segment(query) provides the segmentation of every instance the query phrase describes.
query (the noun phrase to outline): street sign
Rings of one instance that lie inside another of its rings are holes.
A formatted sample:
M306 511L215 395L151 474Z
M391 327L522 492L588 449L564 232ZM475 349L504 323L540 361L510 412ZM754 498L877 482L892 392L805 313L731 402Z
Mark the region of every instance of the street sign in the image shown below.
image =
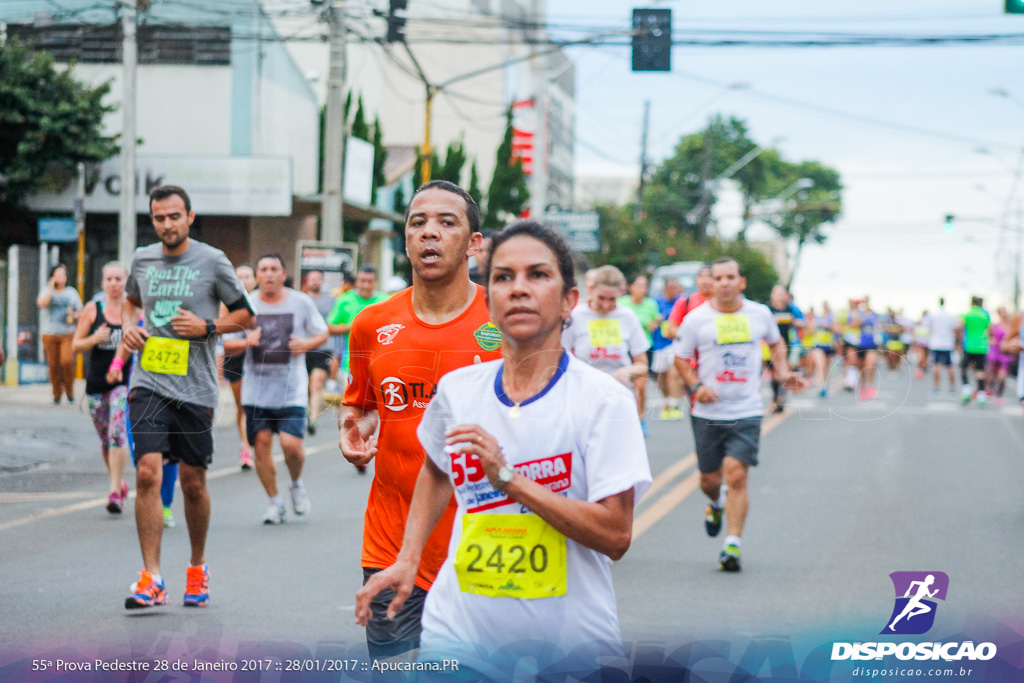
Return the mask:
M598 232L600 220L597 212L547 212L545 218L544 223L560 234L568 243L571 249L580 252L596 252L600 250L600 245Z
M76 221L71 218L43 218L38 220L38 225L39 241L48 243L69 242L75 242L77 239L77 228Z
M340 286L343 281L343 273L348 273L354 276L358 266L358 245L353 243L331 243L315 241L300 240L297 247L297 273L298 277L295 282L296 289L300 288L303 278L308 272L315 271L321 272L323 276L323 291L328 292Z

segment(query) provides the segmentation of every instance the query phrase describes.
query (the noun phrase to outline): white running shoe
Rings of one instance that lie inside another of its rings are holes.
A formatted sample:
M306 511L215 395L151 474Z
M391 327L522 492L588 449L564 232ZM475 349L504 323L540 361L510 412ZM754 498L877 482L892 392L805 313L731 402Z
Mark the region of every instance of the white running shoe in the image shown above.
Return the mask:
M311 507L308 494L304 485L300 483L298 484L293 483L290 487L290 492L292 501L293 509L296 515L302 516L308 513Z
M266 525L276 525L284 523L286 511L284 505L271 502L263 518L263 523Z

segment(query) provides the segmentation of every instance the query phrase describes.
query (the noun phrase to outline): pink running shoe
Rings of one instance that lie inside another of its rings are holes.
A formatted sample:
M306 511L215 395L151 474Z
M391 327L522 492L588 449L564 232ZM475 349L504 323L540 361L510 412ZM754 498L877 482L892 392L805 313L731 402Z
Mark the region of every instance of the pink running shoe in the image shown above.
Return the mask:
M254 465L250 449L244 446L241 446L239 455L240 461L240 467L242 471L252 470Z
M123 499L119 492L116 491L109 494L108 503L106 507L107 511L112 514L119 514L123 512Z

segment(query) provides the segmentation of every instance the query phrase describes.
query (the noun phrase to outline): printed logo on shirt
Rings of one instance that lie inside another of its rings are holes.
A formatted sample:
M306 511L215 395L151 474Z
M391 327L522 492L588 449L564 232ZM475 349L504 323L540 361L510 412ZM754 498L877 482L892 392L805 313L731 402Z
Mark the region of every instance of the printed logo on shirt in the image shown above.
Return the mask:
M171 319L178 314L177 310L182 304L182 300L159 300L154 303L153 309L149 316L150 323L155 328L163 327L169 324Z
M377 341L383 345L390 345L394 340L397 335L405 326L401 324L388 324L377 329Z
M408 406L408 393L405 383L401 379L394 377L388 377L381 381L381 395L385 407L392 411L398 412L405 410Z
M723 369L716 377L716 381L722 383L746 383L749 379L749 371L747 367L746 358L743 354L731 352L726 352L722 358Z
M492 322L487 322L479 327L473 334L479 346L486 351L495 351L500 348L502 340L501 332L498 329Z
M508 504L511 500L504 494L494 489L487 478L478 457L474 454L450 453L453 484L464 498L469 513L481 512ZM571 485L572 453L566 453L517 464L512 466L518 474L530 479L556 493L568 490Z
M413 408L424 409L428 406L430 401L438 391L436 385L425 382L406 382L400 378L391 376L381 381L381 397L384 404L388 409L397 412L402 411L411 405Z

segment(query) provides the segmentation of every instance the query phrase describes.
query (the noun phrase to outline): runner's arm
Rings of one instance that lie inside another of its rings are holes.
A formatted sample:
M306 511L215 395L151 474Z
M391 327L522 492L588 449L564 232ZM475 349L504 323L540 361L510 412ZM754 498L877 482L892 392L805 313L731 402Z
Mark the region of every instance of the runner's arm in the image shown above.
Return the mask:
M127 347L128 351L142 351L149 334L144 328L137 325L142 313L142 302L129 295L122 306L122 341L121 346Z
M396 594L388 608L387 615L390 620L396 616L413 590L422 552L430 535L448 506L453 490L449 477L428 456L418 476L406 524L402 545L395 562L392 566L374 574L358 592L355 614L357 625L365 626L371 617L370 603L375 596L384 589L391 588Z
M1024 313L1018 311L1011 320L1010 329L1001 344L1001 349L1002 353L1011 354L1018 354L1023 350L1020 330Z
M356 406L344 406L339 412L339 446L344 457L351 463L358 466L367 464L375 455L377 450L375 434L379 421L379 416L377 410L369 410Z
M96 314L96 303L90 302L85 308L82 315L79 316L72 343L72 352L76 354L84 352L91 349L97 345L101 340L94 334L89 336L88 331L95 320Z
M536 514L558 531L570 539L617 560L625 554L631 544L634 497L632 488L612 495L595 502L569 499L516 472L510 482L502 486L498 475L501 468L507 465L496 438L476 424L456 425L445 434L448 447L458 444L460 453L478 456L481 465L492 486Z
M788 353L788 348L784 341L780 339L774 343L769 345L774 378L783 384L784 387L799 392L808 385L807 381L798 375L791 372L787 359Z

